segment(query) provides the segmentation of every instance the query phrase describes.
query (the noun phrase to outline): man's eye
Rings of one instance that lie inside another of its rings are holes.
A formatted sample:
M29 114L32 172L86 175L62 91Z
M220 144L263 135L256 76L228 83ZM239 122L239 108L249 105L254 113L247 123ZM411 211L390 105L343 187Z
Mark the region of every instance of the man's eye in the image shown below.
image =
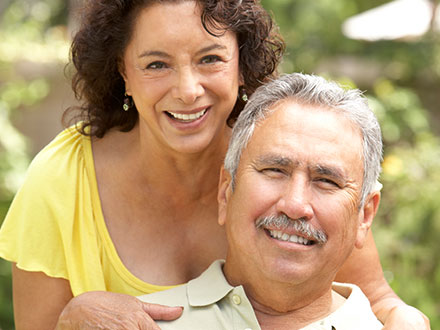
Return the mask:
M282 169L278 168L265 168L261 170L261 172L269 175L275 175L284 174L284 171Z
M321 182L326 184L331 185L335 187L339 187L339 184L338 184L334 181L330 179L326 178L320 178L316 180L319 182Z
M146 69L161 69L166 68L166 64L162 62L158 61L154 62L153 62L148 65L147 65Z
M283 171L281 169L277 168L268 168L264 170L266 171L277 172L281 173Z
M201 61L204 64L208 64L215 63L222 60L221 59L219 56L215 55L209 55L204 57L203 57Z

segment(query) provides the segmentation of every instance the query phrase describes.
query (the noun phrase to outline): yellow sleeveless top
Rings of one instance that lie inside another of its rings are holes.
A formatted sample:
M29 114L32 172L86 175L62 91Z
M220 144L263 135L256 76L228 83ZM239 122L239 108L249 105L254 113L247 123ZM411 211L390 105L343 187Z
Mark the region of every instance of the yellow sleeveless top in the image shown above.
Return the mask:
M27 271L40 271L51 277L63 278L69 281L74 297L86 291L101 290L129 294L135 296L168 289L173 286L159 286L146 283L130 273L119 258L106 227L102 212L96 179L90 138L82 135L72 127L63 131L35 157L28 170L25 182L14 198L0 231L0 257L16 263L18 268Z

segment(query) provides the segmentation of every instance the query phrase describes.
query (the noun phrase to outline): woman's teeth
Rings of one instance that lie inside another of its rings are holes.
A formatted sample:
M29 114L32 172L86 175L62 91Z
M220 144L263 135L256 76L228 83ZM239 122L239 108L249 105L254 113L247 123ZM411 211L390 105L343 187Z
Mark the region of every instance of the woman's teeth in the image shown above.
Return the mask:
M168 111L169 114L176 119L183 121L192 121L198 119L203 116L206 112L206 109L196 113L190 114L183 114L170 112Z
M288 241L305 245L312 245L314 241L310 241L303 237L302 237L295 235L290 235L281 231L273 230L268 230L271 237L282 241Z

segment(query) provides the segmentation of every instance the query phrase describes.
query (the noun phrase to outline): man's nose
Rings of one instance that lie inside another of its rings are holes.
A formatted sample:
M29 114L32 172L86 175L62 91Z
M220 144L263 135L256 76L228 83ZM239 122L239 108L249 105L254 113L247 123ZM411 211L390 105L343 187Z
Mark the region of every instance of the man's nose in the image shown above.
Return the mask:
M177 74L177 80L175 85L173 89L173 97L180 100L185 104L189 105L195 103L198 97L202 96L204 92L204 89L200 82L200 78L198 73L193 68L189 67L185 67L180 69Z
M297 219L302 218L305 220L311 220L313 216L314 211L311 202L311 188L309 183L307 179L303 177L299 176L295 176L291 178L289 182L283 190L279 199L276 206L277 208L277 212L285 214L292 219Z

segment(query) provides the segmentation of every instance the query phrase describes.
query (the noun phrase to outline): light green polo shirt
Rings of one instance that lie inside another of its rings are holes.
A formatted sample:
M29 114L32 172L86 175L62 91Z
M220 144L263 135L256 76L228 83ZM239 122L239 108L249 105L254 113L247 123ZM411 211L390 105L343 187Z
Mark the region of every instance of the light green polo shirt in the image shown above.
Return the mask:
M224 261L218 259L203 273L197 278L184 285L168 290L145 295L138 297L143 301L173 306L184 306L183 316L174 321L157 321L162 330L176 329L207 330L261 330L251 304L246 296L242 286L233 287L229 284L224 276L222 269ZM323 319L307 326L300 330L381 330L383 326L374 316L367 298L357 286L350 284L342 284L334 282L332 289L347 299L345 303L334 312Z

